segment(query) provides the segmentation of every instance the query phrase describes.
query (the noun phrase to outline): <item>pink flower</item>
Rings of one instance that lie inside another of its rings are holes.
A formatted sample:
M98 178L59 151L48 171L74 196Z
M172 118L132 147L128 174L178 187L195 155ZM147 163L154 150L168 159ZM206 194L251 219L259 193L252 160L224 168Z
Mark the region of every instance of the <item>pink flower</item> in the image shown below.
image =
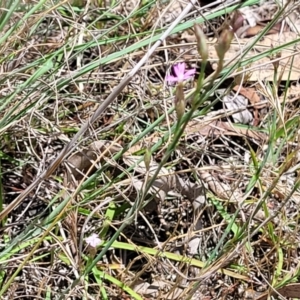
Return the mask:
M93 233L92 235L87 238L86 239L86 243L90 246L95 248L100 245L102 241L98 236L97 234Z
M189 79L195 74L196 70L195 68L186 71L185 68L186 68L186 64L184 63L179 63L175 65L174 65L173 69L175 74L175 76L169 75L170 76L166 76L166 80L170 83L175 82L182 82L185 80Z

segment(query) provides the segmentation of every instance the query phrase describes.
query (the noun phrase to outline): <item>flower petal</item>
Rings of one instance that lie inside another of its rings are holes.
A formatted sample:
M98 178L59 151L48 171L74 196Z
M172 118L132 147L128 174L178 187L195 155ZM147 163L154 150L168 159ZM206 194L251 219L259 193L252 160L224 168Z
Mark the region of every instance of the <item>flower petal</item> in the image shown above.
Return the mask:
M184 74L186 65L183 61L183 63L179 63L174 66L174 71L175 75L179 78L182 78Z
M98 236L97 234L93 233L92 235L86 238L86 243L90 246L95 248L99 245L100 245L102 241L101 240Z
M187 70L184 75L184 80L191 78L194 74L195 76L196 70L197 69L189 69L191 70Z
M190 78L196 73L196 69L192 69L185 71L186 67L186 65L183 61L183 63L179 63L173 66L173 71L175 75L176 76L170 75L166 76L166 81L168 81L168 83L181 82Z

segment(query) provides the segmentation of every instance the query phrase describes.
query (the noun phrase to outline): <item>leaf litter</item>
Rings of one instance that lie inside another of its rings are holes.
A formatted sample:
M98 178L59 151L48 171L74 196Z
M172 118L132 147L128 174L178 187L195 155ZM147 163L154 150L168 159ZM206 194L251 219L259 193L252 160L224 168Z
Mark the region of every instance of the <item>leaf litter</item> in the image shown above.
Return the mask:
M272 114L272 108L256 89L249 86L258 81L266 87L265 81L273 81L274 59L265 58L251 64L247 85L238 87L227 93L227 89L218 89L213 97L219 97L221 106L215 105L205 117L196 117L188 123L175 151L166 165L162 166L146 195L147 205L141 207L133 222L122 233L121 241L170 252L190 258L194 257L201 261L209 261L216 247L222 248L211 268L197 268L171 259L123 249L123 253L112 249L107 251L107 265L111 267L117 258L126 269L108 269L110 273L147 299L185 299L185 295L194 290L194 281L199 283L192 299L262 299L273 292L268 283L275 287L282 280L296 280L299 268L296 261L299 253L298 236L294 236L294 244L287 247L285 251L291 259L282 266L283 272L274 280L271 265L278 267L276 245L291 242L290 235L297 222L298 191L292 192L297 180L299 158L292 155L298 148L298 137L285 139L286 131L297 131L295 108L299 99L297 90L291 86L277 101L290 105L285 108L284 115L287 125L282 124L274 134L278 136L276 141L268 146L269 136L265 114ZM27 199L22 203L28 208L39 199L49 199L41 205L43 213L51 199L62 188L71 193L85 180L96 174L95 190L113 180L113 185L105 191L117 205L119 210L109 227L109 237L124 220L126 211L144 192L145 186L159 167L160 161L169 141L163 138L176 120L173 115L136 144L127 148L133 137L137 135L150 118L154 120L167 110L160 100L155 101L149 95L155 94L157 98L164 93L152 84L152 88L138 89L139 84L128 85L127 93L118 99L118 105L113 105L91 130L75 153L71 154L56 174L63 181L57 181L54 176L43 182L32 196L33 202ZM28 148L32 157L27 160L33 171L24 164L21 176L16 166L4 176L4 185L7 199L16 195L11 191L25 188L61 149L69 133L46 140L47 132L40 136L40 131L31 129L30 119L24 118L20 123L9 126L11 134L19 129L28 128L28 139L16 134L14 144L5 144L2 151L14 156L17 151L24 162ZM89 105L77 96L78 91L83 91L78 82L66 87L69 92L58 96L58 102L40 102L52 109L51 103L55 103L66 115L58 127L79 127L82 120L90 116L99 99L99 93L107 94L115 83L112 79L95 89L96 83L92 80L83 87L85 92L96 92L89 99ZM252 238L248 246L231 249L230 244L238 235L238 231L233 230L222 238L230 223L241 229L244 222L252 229L266 221L283 240L277 241L265 227ZM66 212L72 216L68 224L80 231L84 218L104 196L100 194L93 202L82 201L92 188L88 185L72 198L79 211ZM250 58L282 43L288 43L298 38L288 21L291 32L285 26L283 32L266 35L248 54ZM37 293L38 286L28 276L33 273L43 282L43 274L33 270L34 264L28 264L29 273L25 270L9 291L10 298ZM62 253L58 253L56 260L58 276L50 272L54 295L58 295L75 277L66 259L61 261ZM298 80L297 61L297 46L281 50L280 67L281 80ZM268 1L264 4L241 11L250 27L269 19L278 11L278 4ZM249 32L249 26L226 54L227 61L239 56L241 46L249 44L249 36L256 36L258 32ZM104 225L106 207L102 208L90 220L86 229L86 237L90 236ZM12 220L25 224L41 211L35 211L33 215L21 214L23 206L11 215ZM278 288L277 292L286 297L295 297L296 284L291 283L284 288ZM161 142L159 149L152 152L149 166L145 164L144 156L139 153ZM251 186L257 167L255 160L266 160L260 175L260 180ZM112 297L126 298L113 283L106 283ZM172 22L177 14L172 5L173 14L166 13L161 21L163 25ZM150 13L143 23L145 27L158 26ZM41 127L50 128L47 120L37 114L34 122L40 122ZM178 58L178 48L169 49L170 63ZM20 224L11 231L11 237L17 236L24 228ZM125 121L130 123L123 136L118 125ZM149 116L144 103L147 98L155 117ZM118 69L117 63L106 67L114 79L114 69ZM73 61L69 63L67 74L77 71ZM210 54L211 62L216 61L215 49L212 44ZM265 200L254 217L253 210L261 199ZM270 15L261 16L265 6L269 5ZM114 181L128 167L127 177ZM128 4L117 7L119 11L127 13ZM180 2L175 2L179 12L185 7ZM281 176L278 184L273 185L279 170ZM98 288L91 285L90 293L98 293ZM74 292L73 299L81 299L82 294ZM256 261L252 261L247 251L252 251ZM154 6L152 10L159 16L159 7ZM161 72L157 68L151 76L155 77ZM113 158L119 151L123 151L122 157ZM5 160L2 165L10 169L11 165ZM33 287L23 288L22 280ZM189 61L190 57L183 55L179 59ZM24 63L18 58L15 67ZM44 110L46 117L52 116L48 110ZM234 275L223 275L234 269ZM27 64L33 60L26 54ZM290 56L295 55L295 61L291 63ZM61 232L69 228L62 224ZM287 278L283 275L288 271L292 272ZM143 69L139 78L146 77ZM46 285L40 288L42 294L46 289ZM255 269L260 268L264 277ZM129 8L137 7L133 2ZM281 203L287 204L279 210ZM12 69L8 64L6 72ZM191 62L191 67L196 67L195 63ZM73 241L76 248L76 235ZM239 215L234 219L235 211ZM240 280L239 276L247 277Z

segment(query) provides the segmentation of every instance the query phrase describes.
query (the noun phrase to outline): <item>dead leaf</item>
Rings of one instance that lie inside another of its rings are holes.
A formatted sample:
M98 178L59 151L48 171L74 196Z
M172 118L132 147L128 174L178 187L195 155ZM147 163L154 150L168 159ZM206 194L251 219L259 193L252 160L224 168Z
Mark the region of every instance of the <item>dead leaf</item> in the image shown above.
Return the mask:
M167 194L171 191L175 191L188 198L193 204L197 208L205 203L205 192L202 186L188 181L183 181L178 175L174 174L169 170L163 167L162 167L159 172L158 176L154 181L149 191L150 194L154 196L156 201L159 202L164 201ZM142 174L146 174L147 169L143 160L142 161L140 156L123 155L123 161L129 166L134 166L134 170ZM150 166L148 173L150 178L154 175L159 165L156 161L152 160ZM140 193L144 187L144 177L143 180L139 180L133 179L132 181L135 188Z
M74 154L69 158L68 158L66 162L67 166L68 178L68 182L72 182L72 175L76 180L80 180L85 176L92 166L94 161L98 158L95 152L93 151L87 150L89 151L81 151ZM91 170L92 173L95 169L95 167L94 166Z
M146 282L142 282L135 285L134 290L145 297L151 297L151 300L152 299L156 298L169 300L178 299L179 299L180 294L184 291L180 288L173 288L163 280L155 280L150 284ZM170 292L165 292L168 291Z
M268 136L266 134L253 130L250 128L241 128L235 127L231 124L227 122L219 121L209 117L206 119L200 120L194 120L190 121L186 127L184 134L187 139L189 135L193 135L198 133L205 136L219 136L223 135L238 136L242 136L262 141L266 141ZM158 132L154 132L154 133L145 139L143 143L148 145L149 148L161 139L161 137ZM141 150L141 144L137 144L128 149L125 155L129 155Z
M300 99L300 84L298 83L296 84L294 84L287 88L286 93L285 93L279 98L281 103L283 103L285 101L291 102L296 101Z
M188 254L191 255L197 255L199 252L199 244L201 240L199 237L198 237L191 239L188 243Z
M299 35L293 32L282 32L284 33L276 34L266 35L255 45L251 49L243 60L250 58L267 51L272 47L274 48L295 41L299 42L291 46L284 48L281 52L281 58L279 61L279 67L278 74L283 73L282 80L298 80L300 76L300 58ZM273 81L274 71L273 63L269 57L265 57L251 64L246 68L250 68L249 73L251 74L248 81L266 80ZM242 50L250 43L249 39L243 38L236 42L233 41L225 57L225 64L234 59L234 62L239 59ZM213 63L219 60L214 45L209 45L209 57ZM212 64L213 68L215 69L217 65ZM295 58L292 60L292 55Z
M218 181L218 179L213 176L208 172L200 172L200 176L203 181L207 183L211 191L214 192L217 197L230 200L239 201L242 199L242 194L237 190L233 190L231 186L225 183L222 183Z
M248 106L248 99L242 95L239 95L231 93L228 95L224 95L222 99L222 100L228 110L235 110L239 111L231 115L235 123L247 124L251 124L253 119L252 115L247 108Z
M243 297L244 295L244 299L250 300L254 300L258 299L258 297L263 293L257 292L255 290L248 288L249 289L245 290Z
M162 167L157 177L154 181L148 192L149 194L153 196L157 203L163 202L168 192L175 187L176 182L175 181L175 176L170 173L166 168ZM127 166L133 166L135 171L141 174L146 174L147 169L143 160L141 156L136 156L124 155L123 160ZM132 181L133 185L139 194L141 193L145 187L144 178L141 179L141 180L133 178ZM158 163L156 161L152 160L150 164L149 178L154 175L158 167Z
M268 24L264 24L262 25L257 25L253 27L249 27L243 34L242 37L244 38L248 37L247 38L255 36L261 32L267 25ZM277 23L268 31L268 35L273 34L278 34L280 31L282 27L282 25L281 23ZM287 26L285 26L283 32L285 32L288 30Z
M193 183L189 181L184 181L181 177L177 176L176 177L176 188L178 192L187 197L191 202L195 211L204 205L206 200L205 193L203 186L196 183Z
M237 85L232 89L242 95L248 99L252 105L254 110L253 113L254 115L253 126L257 126L259 123L259 118L258 109L262 109L266 104L260 104L260 98L255 89L250 87L249 88L245 88L239 85Z
M277 290L278 293L282 296L286 298L294 298L299 299L300 295L300 283L295 283L293 284L288 284L288 285ZM256 298L256 300L267 300L269 296L270 295L276 295L276 293L274 292L270 292L270 294L269 293L265 293L262 295Z
M241 128L233 127L232 123L220 121L216 120L218 121L212 121L209 123L202 122L196 121L191 121L189 125L186 130L188 134L195 133L200 133L201 135L208 136L219 136L223 135L238 136L243 136L256 139L257 140L265 141L267 139L267 135L263 134L263 133L246 128Z
M247 23L250 27L253 27L258 24L258 23L268 19L272 19L275 14L278 10L278 5L274 2L269 3L271 2L266 3L262 0L260 4L258 7L252 7L246 6L239 9L239 11L243 16Z
M120 151L123 148L115 142L103 140L99 141L96 141L90 144L88 148L78 152L69 157L66 162L67 168L67 175L69 184L72 180L72 176L77 180L81 180L87 173L89 170L92 174L96 169L95 163L99 156L100 160L102 155L103 158L105 154L107 157L109 153L109 156L113 155Z
M250 87L246 88L239 85L237 85L233 87L233 89L236 93L237 92L245 97L249 100L253 107L260 108L262 108L266 105L264 104L260 104L260 98L255 89Z

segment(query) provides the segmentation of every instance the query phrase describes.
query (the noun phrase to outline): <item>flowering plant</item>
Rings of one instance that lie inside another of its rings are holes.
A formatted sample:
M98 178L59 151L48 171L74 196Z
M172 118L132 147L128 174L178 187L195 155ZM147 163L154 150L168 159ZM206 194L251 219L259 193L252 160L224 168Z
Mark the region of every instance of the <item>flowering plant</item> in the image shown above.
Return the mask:
M88 236L85 240L87 244L91 247L95 248L100 245L102 241L101 240L96 233L91 234L89 237Z
M175 65L174 65L173 69L175 76L172 75L166 76L166 80L167 80L169 84L172 83L177 83L182 82L185 80L189 79L194 76L194 75L196 71L194 68L189 70L186 70L186 65L183 61L183 63L179 63Z
M179 63L175 65L174 65L173 69L175 76L171 75L166 76L166 80L169 84L173 83L177 83L176 90L176 94L174 103L178 119L180 119L184 113L186 104L185 103L185 99L183 89L183 81L189 79L193 77L196 71L196 69L194 69L186 70L186 64L184 63Z

